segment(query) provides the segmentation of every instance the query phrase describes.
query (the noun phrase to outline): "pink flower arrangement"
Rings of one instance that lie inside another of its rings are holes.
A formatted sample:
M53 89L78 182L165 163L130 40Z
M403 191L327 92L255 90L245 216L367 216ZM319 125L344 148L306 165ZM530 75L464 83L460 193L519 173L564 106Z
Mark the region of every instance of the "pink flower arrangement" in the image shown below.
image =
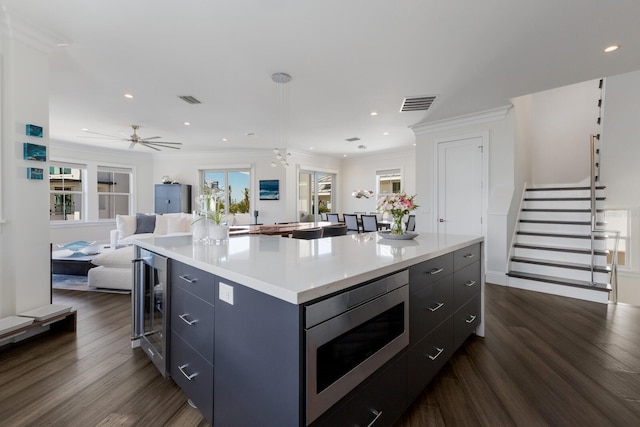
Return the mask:
M387 212L392 215L394 223L391 230L391 233L398 234L402 234L403 232L401 225L402 218L418 207L414 202L416 195L408 196L403 190L402 192L387 195L380 197L377 202L377 210L383 212Z

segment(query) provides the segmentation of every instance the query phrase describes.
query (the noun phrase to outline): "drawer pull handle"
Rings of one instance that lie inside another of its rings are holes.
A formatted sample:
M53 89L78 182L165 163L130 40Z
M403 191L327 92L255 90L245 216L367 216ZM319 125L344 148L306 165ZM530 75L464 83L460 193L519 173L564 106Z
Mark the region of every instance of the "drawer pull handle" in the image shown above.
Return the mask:
M180 319L184 321L187 325L191 326L197 322L197 320L195 319L191 321L185 318L188 316L188 313L186 313L178 316Z
M466 287L471 287L475 285L476 283L476 281L470 280L471 281L467 281L465 284Z
M475 254L471 253L464 255L464 258L470 259L475 257Z
M441 354L444 350L444 348L439 348L435 347L437 351L437 354L435 356L429 355L428 356L432 361L436 360Z
M375 417L368 425L367 423L367 427L372 427L382 415L382 411L378 411L374 409L370 409L370 410Z
M444 268L436 268L430 271L429 272L430 275L433 275L441 273L443 270L444 272Z
M178 366L178 368L188 381L192 381L192 379L198 375L197 372L190 375L185 372L184 367L185 369L188 365L189 364L185 364L181 366Z
M464 321L469 324L470 324L474 322L477 316L473 315L471 315Z
M445 305L445 303L443 302L438 302L435 307L428 307L428 308L431 312L435 312L436 311Z
M179 278L180 278L188 283L192 284L197 282L197 279L191 279L186 275L180 275Z

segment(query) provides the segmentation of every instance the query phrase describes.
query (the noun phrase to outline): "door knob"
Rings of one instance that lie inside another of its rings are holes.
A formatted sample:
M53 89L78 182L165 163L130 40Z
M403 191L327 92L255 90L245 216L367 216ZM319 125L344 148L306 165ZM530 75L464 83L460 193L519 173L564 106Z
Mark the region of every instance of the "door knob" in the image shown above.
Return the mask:
M444 223L442 222L446 222L447 221L443 218L439 218L439 222Z

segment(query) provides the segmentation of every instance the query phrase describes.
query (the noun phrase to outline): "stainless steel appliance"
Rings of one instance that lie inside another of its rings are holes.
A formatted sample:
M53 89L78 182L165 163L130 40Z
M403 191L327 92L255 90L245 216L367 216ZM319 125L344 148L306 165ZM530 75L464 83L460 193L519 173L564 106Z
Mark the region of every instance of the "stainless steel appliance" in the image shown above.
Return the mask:
M306 373L307 394L306 421L308 425L364 380L405 348L409 343L408 310L408 270L399 272L305 307Z
M134 260L134 283L132 295L132 347L140 346L150 358L165 378L168 376L168 357L167 353L168 325L169 316L168 309L168 297L167 280L169 276L167 258L136 246L136 256Z

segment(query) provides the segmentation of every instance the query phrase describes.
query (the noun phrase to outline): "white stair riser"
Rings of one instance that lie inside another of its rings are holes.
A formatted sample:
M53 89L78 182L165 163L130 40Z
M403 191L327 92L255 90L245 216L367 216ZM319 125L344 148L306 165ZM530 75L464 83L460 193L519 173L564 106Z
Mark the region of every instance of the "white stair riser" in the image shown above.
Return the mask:
M590 190L566 190L558 191L559 190L552 191L525 191L525 198L574 198L578 197L583 198L590 198ZM596 190L596 197L605 197L604 190Z
M575 248L584 249L591 249L591 239L562 238L543 236L534 236L517 234L516 239L517 243L529 244L533 245L554 246ZM594 243L594 248L596 249L605 250L605 240L596 240Z
M522 211L519 219L537 220L560 221L586 221L591 222L591 217L590 212L540 212ZM602 214L598 214L595 218L599 221L602 221Z
M537 223L519 222L519 231L540 232L563 233L585 234L589 234L591 230L591 225L561 224Z
M549 201L541 200L527 200L523 202L522 207L526 209L590 209L590 201L576 201L554 200ZM603 203L601 202L596 202L596 209L603 209Z
M592 282L592 277L590 271L579 270L567 268L562 268L535 264L516 262L512 262L511 267L512 271L516 271L525 273L529 273L554 277L587 281ZM597 283L608 283L608 273L595 273L594 271L593 281Z
M529 290L584 300L606 304L608 303L609 293L607 292L591 290L589 289L565 286L511 277L508 277L507 282L507 286L522 289Z
M591 254L580 254L568 252L551 251L521 248L516 247L514 250L513 255L519 257L553 261L586 264L591 264ZM606 265L606 256L595 256L595 263L598 265Z

